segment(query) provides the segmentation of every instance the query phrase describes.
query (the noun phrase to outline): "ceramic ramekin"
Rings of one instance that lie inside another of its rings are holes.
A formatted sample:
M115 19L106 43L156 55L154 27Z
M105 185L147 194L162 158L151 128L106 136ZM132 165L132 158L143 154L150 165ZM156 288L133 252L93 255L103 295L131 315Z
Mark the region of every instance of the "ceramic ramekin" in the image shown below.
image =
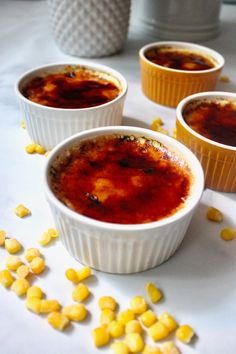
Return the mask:
M20 78L16 84L15 90L22 114L25 120L26 128L30 137L34 142L43 145L48 151L64 139L78 132L88 129L104 126L120 125L122 121L122 115L125 98L127 91L127 84L125 78L118 72L106 66L98 64L91 63L87 61L82 61L78 62L71 62L52 64L39 67L27 72ZM80 109L64 109L45 106L35 103L23 96L22 89L26 84L30 80L38 76L59 71L69 65L74 66L83 67L107 74L119 82L121 89L121 93L113 100L107 103L98 106Z
M192 95L182 100L177 107L176 131L177 139L188 147L199 159L203 167L205 174L205 179L206 187L216 190L226 192L236 192L236 147L225 145L206 138L190 128L183 118L182 113L187 104L196 100L213 99L225 99L236 100L236 93L218 92L205 92Z
M150 130L134 127L110 127L98 128L90 130L77 134L61 143L51 152L46 164L44 176L44 187L47 201L49 202L56 226L59 230L60 238L66 248L73 257L81 262L99 270L112 273L130 273L143 271L156 266L167 260L176 250L179 246L185 234L195 209L201 197L204 184L203 170L199 162L193 153L178 141L165 135ZM143 136L148 138L157 140L176 153L182 159L188 163L193 175L193 181L190 194L183 208L170 217L154 222L143 224L136 224L128 225L103 222L87 217L73 211L59 201L50 188L49 177L49 170L55 159L67 148L75 143L85 139L114 133L128 135Z
M184 98L194 93L214 90L219 76L224 65L224 58L217 52L209 48L199 45L191 43L174 41L163 41L161 42L151 43L141 48L139 53L141 69L141 80L143 93L151 100L162 105L173 107L176 107L179 102ZM178 70L158 65L153 63L145 57L145 54L148 49L166 46L183 49L186 49L192 52L196 52L208 57L212 58L215 63L215 67L204 71L194 71Z

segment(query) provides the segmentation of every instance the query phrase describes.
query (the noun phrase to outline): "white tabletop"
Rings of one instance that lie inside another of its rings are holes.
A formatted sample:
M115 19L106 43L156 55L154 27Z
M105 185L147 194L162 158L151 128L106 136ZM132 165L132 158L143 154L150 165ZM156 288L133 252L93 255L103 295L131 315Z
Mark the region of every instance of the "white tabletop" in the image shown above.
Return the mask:
M155 282L162 290L165 295L164 300L153 308L159 314L167 309L181 323L189 323L198 334L192 345L178 344L183 354L234 354L236 350L236 240L229 242L222 241L219 236L219 231L226 226L236 227L236 195L205 190L182 245L171 259L159 267L139 274L129 275L110 275L94 271L94 276L87 282L94 296L86 303L91 315L89 320L82 324L73 324L70 330L63 333L56 332L48 325L45 317L36 315L26 310L24 300L17 297L13 292L0 288L0 354L35 354L100 353L92 344L91 329L98 325L98 312L97 300L101 295L110 294L116 298L122 309L128 308L131 297L137 294L145 295L145 284L149 281ZM53 221L41 185L41 177L46 157L37 155L32 156L25 153L24 148L30 141L25 130L20 128L21 116L14 93L14 84L17 77L25 71L39 65L70 59L57 48L51 35L50 30L47 6L45 1L13 1L9 0L0 2L0 43L1 47L0 64L0 162L0 229L6 230L9 236L14 236L23 244L24 248L38 246L38 240L42 232L53 226ZM157 105L145 98L141 91L138 58L138 48L156 39L145 38L136 32L131 22L129 37L124 51L117 55L92 61L108 65L120 71L127 78L129 90L124 109L124 124L149 127L152 120L158 116L162 117L166 124L167 129L172 130L175 124L175 110ZM63 274L68 267L82 267L67 252L59 241L46 248L40 248L45 258L48 269L43 275L34 280L34 284L40 285L49 298L56 298L64 305L71 303L72 286ZM203 44L219 51L224 55L226 62L223 74L230 76L230 83L219 82L217 90L236 92L236 64L235 60L236 46L235 36L236 30L236 5L224 5L221 15L221 34L216 38ZM205 219L206 210L211 204L224 212L225 218L222 224L215 224ZM14 214L14 207L21 202L32 210L32 215L25 219L19 219ZM4 268L6 251L0 247L0 268ZM99 351L109 353L109 347Z

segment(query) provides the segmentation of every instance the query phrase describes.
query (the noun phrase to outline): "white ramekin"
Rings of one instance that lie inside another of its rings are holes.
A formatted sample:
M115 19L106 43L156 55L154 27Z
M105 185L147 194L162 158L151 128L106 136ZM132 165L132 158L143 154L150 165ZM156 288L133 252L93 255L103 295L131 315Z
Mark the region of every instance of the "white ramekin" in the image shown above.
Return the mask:
M127 92L127 84L125 78L118 72L106 66L92 63L83 60L78 62L55 63L39 67L29 71L22 75L15 85L15 90L22 114L25 121L27 131L31 139L36 143L40 144L49 150L66 138L78 132L88 129L105 126L120 125L122 121L122 115L125 97ZM45 106L35 103L23 96L22 89L29 80L40 75L59 71L69 65L74 66L79 66L108 74L115 78L120 83L121 89L121 93L113 100L107 103L94 107L79 109L64 109Z
M193 153L183 145L176 140L160 133L141 128L124 126L122 127L108 127L92 129L75 135L61 143L51 152L46 164L44 176L44 188L47 199L51 208L55 223L59 231L60 238L66 248L73 257L81 262L99 270L112 273L130 273L143 271L156 266L169 258L176 250L180 244L185 234L195 209L201 197L204 184L204 180L202 168L199 162ZM71 210L57 199L50 188L49 181L49 173L50 167L57 156L64 150L75 143L85 139L114 133L128 135L142 136L157 140L176 153L182 159L188 163L194 177L190 195L184 207L173 215L158 221L145 224L136 224L128 225L103 222L81 215Z

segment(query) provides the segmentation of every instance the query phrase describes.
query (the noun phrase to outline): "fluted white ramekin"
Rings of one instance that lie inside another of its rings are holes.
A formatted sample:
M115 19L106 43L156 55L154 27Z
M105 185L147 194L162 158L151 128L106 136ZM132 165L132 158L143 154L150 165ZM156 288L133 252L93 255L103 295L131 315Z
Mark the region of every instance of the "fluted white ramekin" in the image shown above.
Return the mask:
M20 79L16 82L15 90L20 107L25 123L27 131L31 139L36 143L40 144L49 150L66 138L73 135L78 132L88 129L105 126L120 125L122 121L122 115L125 97L127 92L127 84L125 78L118 72L104 65L91 63L85 60L78 62L71 62L51 64L39 67L29 71L22 75ZM50 107L35 103L26 98L22 93L24 86L32 79L41 75L54 72L59 72L68 65L82 67L104 73L109 75L119 82L121 89L121 93L113 100L107 103L95 107L75 109L66 109Z
M176 250L179 246L185 234L195 209L201 197L204 184L204 180L202 168L199 162L193 153L178 141L165 135L146 129L134 127L108 127L93 129L77 134L58 145L51 153L47 161L44 176L44 186L46 197L50 205L56 226L59 230L60 238L66 248L73 257L81 262L99 270L112 273L130 273L143 271L156 266L169 258ZM128 135L140 136L157 140L173 151L184 161L186 161L193 175L193 181L189 197L187 199L184 207L171 216L158 221L144 224L136 224L128 225L103 222L84 216L70 209L57 199L50 187L50 182L49 171L55 159L66 149L75 143L85 139L114 133Z

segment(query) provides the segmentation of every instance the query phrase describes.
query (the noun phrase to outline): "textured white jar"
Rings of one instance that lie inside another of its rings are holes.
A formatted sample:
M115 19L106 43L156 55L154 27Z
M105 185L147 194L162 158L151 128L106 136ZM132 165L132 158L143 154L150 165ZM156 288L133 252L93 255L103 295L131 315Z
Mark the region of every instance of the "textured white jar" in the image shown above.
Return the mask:
M71 55L83 57L98 57L111 55L122 49L126 39L128 30L130 11L130 6L131 0L48 0L48 5L50 10L51 18L52 32L55 40L60 49L66 53Z

